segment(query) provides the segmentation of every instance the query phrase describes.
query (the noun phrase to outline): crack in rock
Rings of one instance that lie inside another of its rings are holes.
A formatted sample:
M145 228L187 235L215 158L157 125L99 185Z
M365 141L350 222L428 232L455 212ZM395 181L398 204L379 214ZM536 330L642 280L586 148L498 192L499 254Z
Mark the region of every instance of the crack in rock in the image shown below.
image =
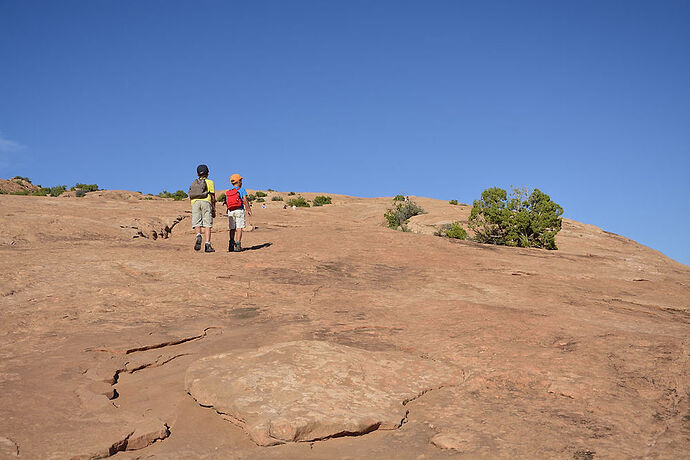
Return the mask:
M220 328L213 326L204 329L203 333L199 335L172 340L150 345L121 349L97 348L88 348L84 351L105 352L120 355L125 355L133 353L182 344L184 343L201 339L207 336L210 330L216 329L220 329Z
M19 446L16 442L9 438L0 436L0 457L4 458L15 457L19 457Z
M175 226L183 220L190 216L182 215L177 217L169 224L165 224L161 227L157 227L150 230L149 234L145 233L140 227L136 226L124 225L120 225L120 228L136 230L137 232L131 238L140 238L140 237L148 239L149 238L156 240L159 238L163 239L167 239L172 232Z
M102 447L94 447L83 454L67 456L73 460L108 458L120 452L140 450L150 446L156 442L161 441L169 437L171 433L170 428L167 422L163 422L157 419L150 419L139 423L132 429L126 431L126 435Z

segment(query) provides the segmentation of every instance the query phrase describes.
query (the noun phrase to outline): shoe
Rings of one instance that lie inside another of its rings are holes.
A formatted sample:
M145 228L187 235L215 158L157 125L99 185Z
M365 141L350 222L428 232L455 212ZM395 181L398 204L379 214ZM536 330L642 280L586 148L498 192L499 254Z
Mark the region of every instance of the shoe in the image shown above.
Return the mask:
M236 243L232 240L230 240L229 243L228 248L228 252L234 252L235 244Z
M241 242L236 242L235 245L235 252L242 252Z
M204 252L208 253L215 252L214 248L212 247L210 243L207 243L205 247L205 248Z
M201 248L202 241L202 237L199 233L196 237L194 248L195 251L199 251Z

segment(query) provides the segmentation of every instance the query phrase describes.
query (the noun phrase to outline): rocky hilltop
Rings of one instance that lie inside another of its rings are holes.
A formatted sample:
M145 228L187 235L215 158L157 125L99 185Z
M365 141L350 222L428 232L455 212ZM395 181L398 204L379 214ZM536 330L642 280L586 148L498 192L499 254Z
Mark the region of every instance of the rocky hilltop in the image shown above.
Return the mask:
M382 218L391 198L366 199L332 195L333 204L315 208L287 209L269 193L264 208L256 204L242 253L227 253L227 219L217 218L212 238L218 253L194 253L188 202L147 198L129 191L88 192L84 198L0 195L0 458L244 458L535 458L681 458L690 452L690 268L628 239L582 223L566 220L557 238L558 251L490 246L432 236L434 228L452 221L466 221L470 207L414 197L428 213L412 218L408 234L387 229Z

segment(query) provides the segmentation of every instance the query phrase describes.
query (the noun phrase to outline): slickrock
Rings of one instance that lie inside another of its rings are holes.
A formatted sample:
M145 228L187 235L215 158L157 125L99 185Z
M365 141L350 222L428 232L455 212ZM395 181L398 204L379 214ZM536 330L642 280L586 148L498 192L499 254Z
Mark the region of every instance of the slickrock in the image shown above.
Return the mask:
M430 390L456 383L461 370L399 352L372 352L320 341L297 341L262 347L256 351L224 353L203 358L191 365L186 374L186 389L202 406L210 406L246 430L254 442L264 446L301 441L310 441L333 437L364 434L379 429L394 429L400 427L407 415L406 403Z

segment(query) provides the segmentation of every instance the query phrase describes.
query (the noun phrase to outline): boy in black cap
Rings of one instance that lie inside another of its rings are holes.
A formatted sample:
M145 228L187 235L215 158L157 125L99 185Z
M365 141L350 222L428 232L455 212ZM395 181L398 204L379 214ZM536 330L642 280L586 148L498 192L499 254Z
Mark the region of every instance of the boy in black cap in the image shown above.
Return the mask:
M207 166L203 164L197 167L197 172L198 178L191 184L189 192L189 196L191 200L192 212L192 224L196 232L194 249L198 252L201 248L202 239L201 228L204 227L204 235L205 247L204 252L216 252L211 245L211 229L213 225L213 219L215 216L215 203L216 203L214 182L208 178L209 170Z

